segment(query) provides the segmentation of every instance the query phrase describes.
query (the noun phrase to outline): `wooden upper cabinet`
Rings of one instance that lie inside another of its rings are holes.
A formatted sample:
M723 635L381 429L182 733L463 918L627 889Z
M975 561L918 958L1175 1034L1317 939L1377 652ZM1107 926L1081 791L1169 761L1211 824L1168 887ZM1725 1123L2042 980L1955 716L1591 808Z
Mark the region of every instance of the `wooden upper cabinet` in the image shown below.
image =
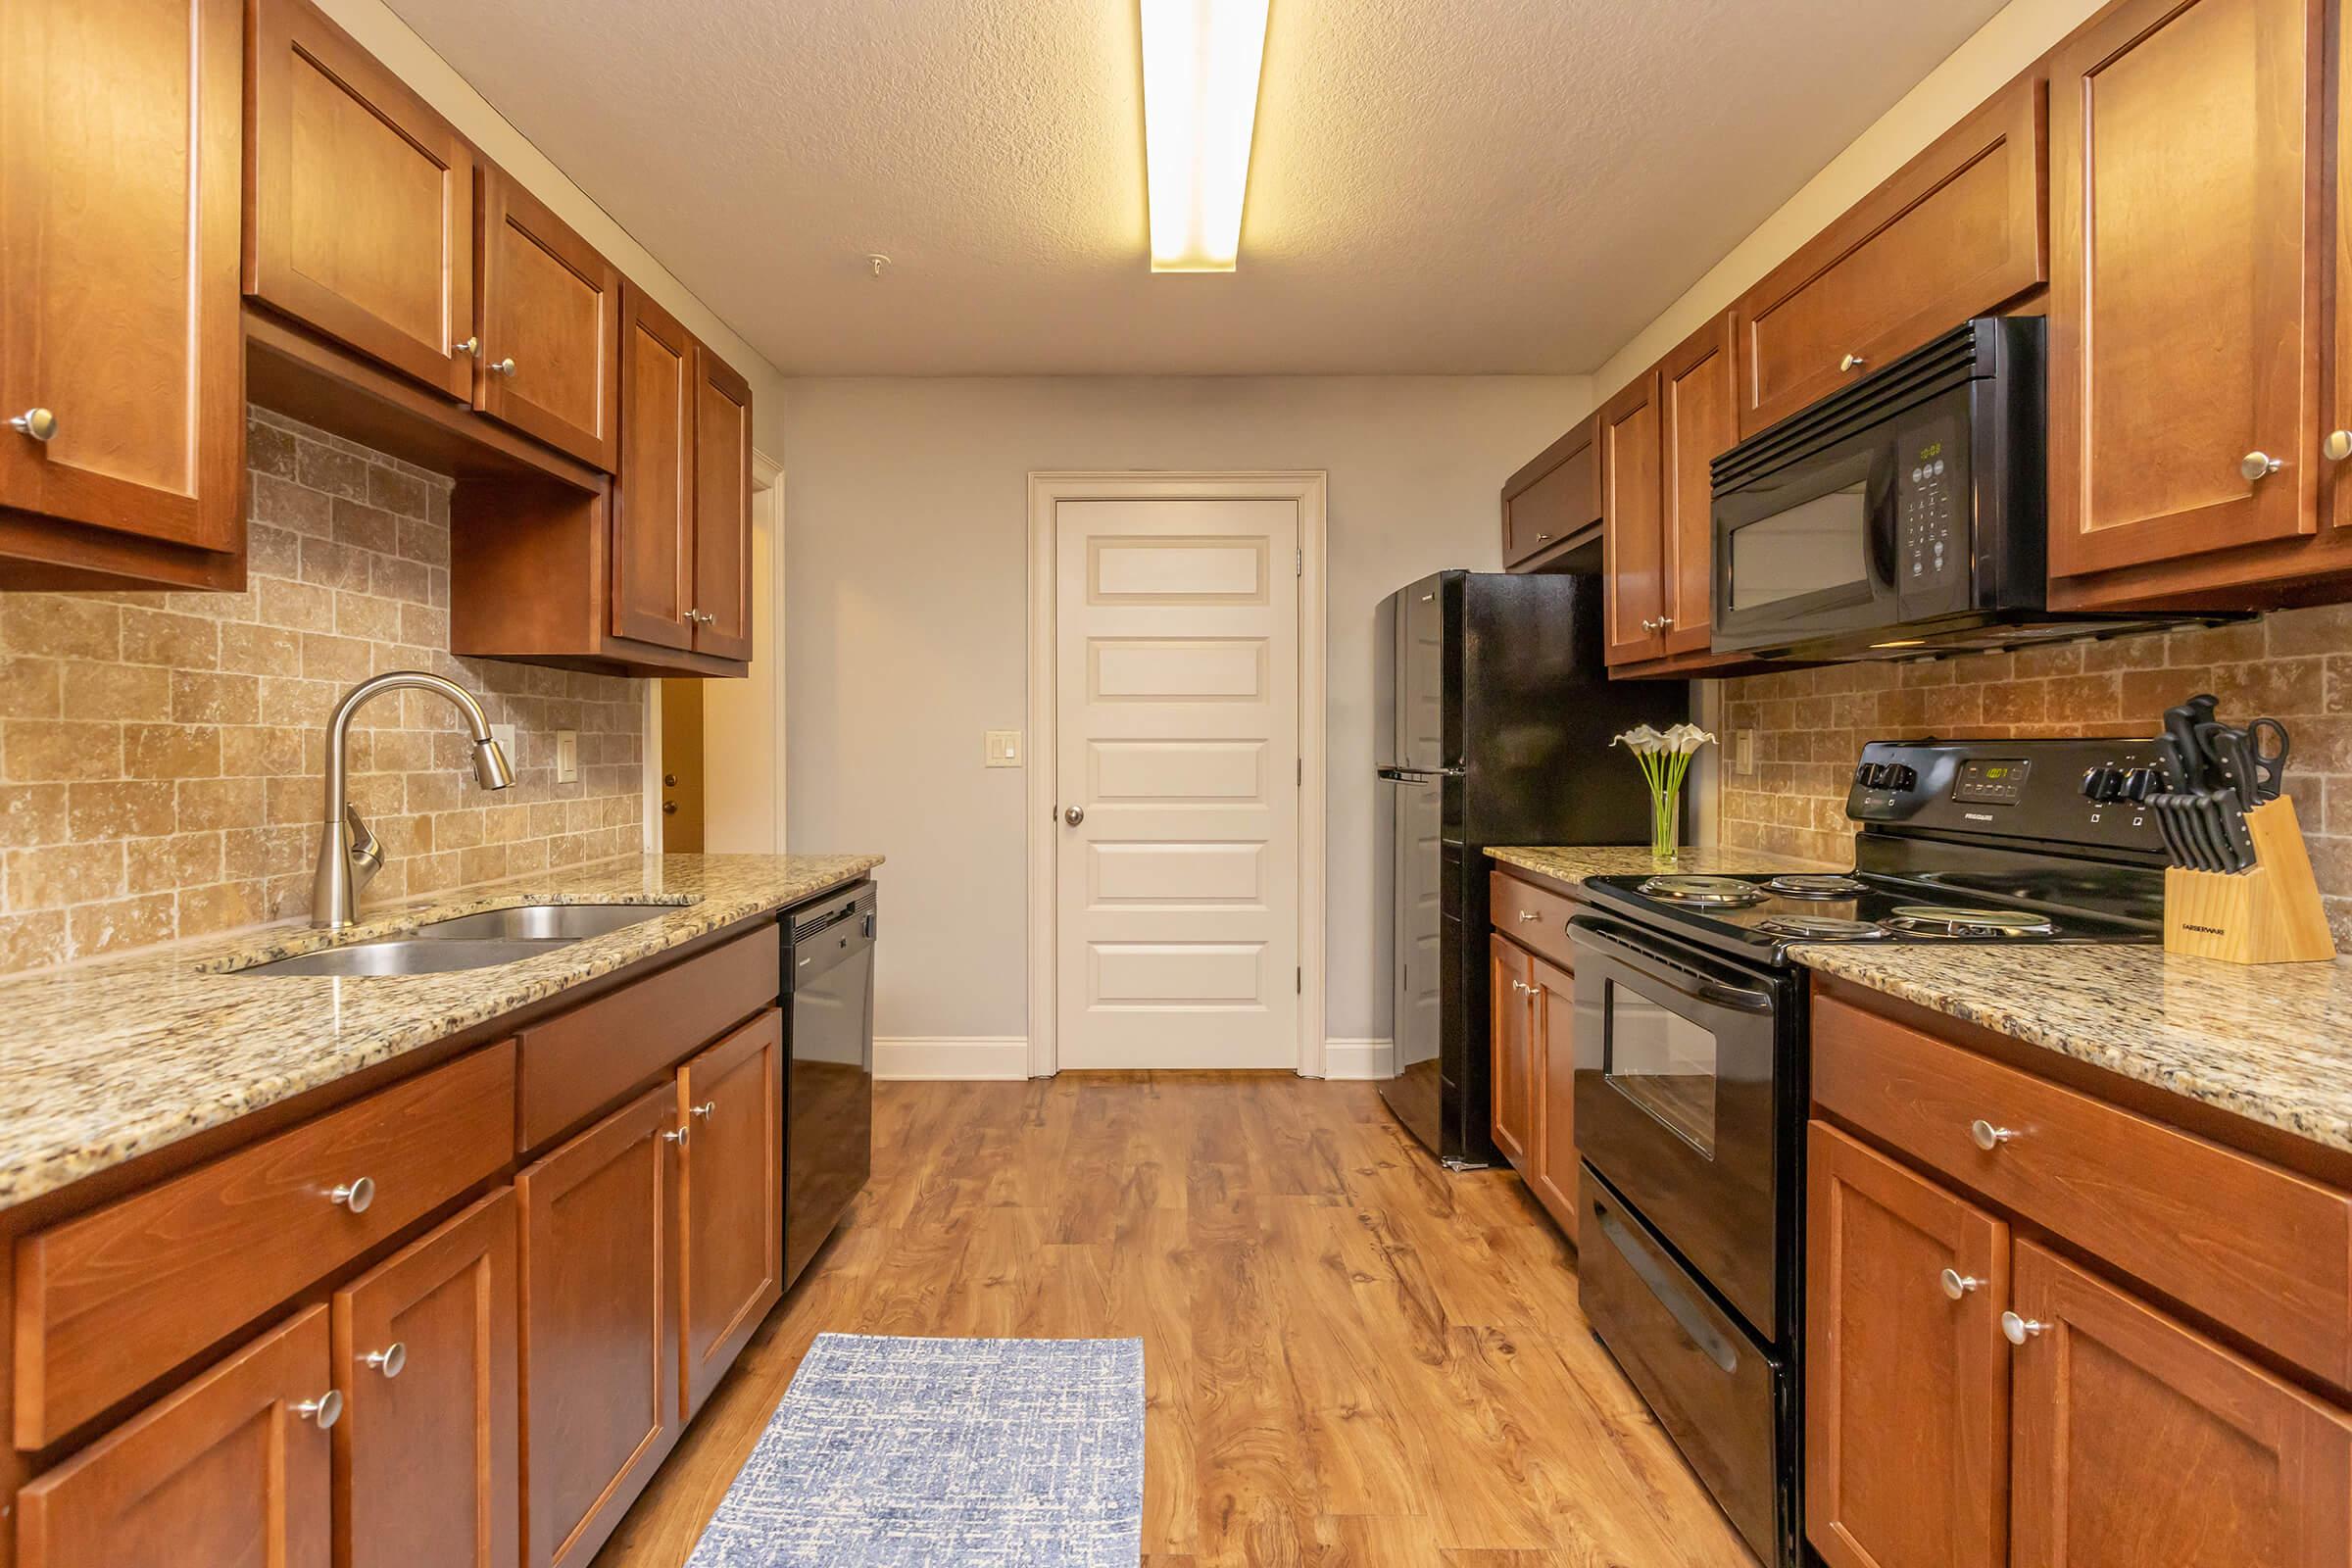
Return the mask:
M1704 652L1711 644L1714 533L1711 501L1711 463L1737 441L1734 318L1728 311L1703 325L1662 361L1658 372L1661 434L1660 486L1663 650L1668 656Z
M516 1207L513 1188L501 1188L336 1293L332 1302L335 1381L345 1396L345 1414L334 1430L337 1568L514 1568L519 1548L516 1321Z
M300 1408L330 1394L327 1309L314 1305L26 1485L18 1497L17 1568L92 1568L104 1564L234 1564L265 1568L329 1568L330 1433Z
M2052 577L2068 577L2291 539L2314 528L2319 465L2320 258L2324 252L2321 63L2328 5L2320 0L2131 0L2109 8L2050 54L2052 258L2049 303L2049 559Z
M524 1408L525 1568L570 1568L591 1559L672 1445L679 1430L678 1372L669 1229L674 1222L677 1093L666 1081L524 1169L516 1180L522 1226L520 1337Z
M1529 959L1517 947L1497 936L1491 935L1491 1134L1494 1144L1514 1167L1525 1170L1534 1133L1533 1022L1528 979Z
M478 174L476 252L478 285L476 409L595 466L612 472L618 457L618 381L622 282L619 270L505 172L485 164Z
M247 195L245 291L284 314L458 400L472 400L476 360L460 345L475 337L473 243L475 154L462 136L393 74L306 0L250 0L250 66L246 80Z
M2012 1297L2024 1345L2013 1352L2012 1563L2076 1568L2141 1568L2150 1563L2261 1564L2269 1568L2343 1568L2352 1561L2352 1416L2310 1397L2050 1251L2022 1241L2017 1245ZM1921 1427L1905 1428L1902 1442L1917 1442Z
M696 414L700 399L696 355L699 345L677 320L633 284L624 284L620 368L620 469L613 496L612 569L612 632L618 636L684 650L693 643L692 599Z
M1635 379L1600 407L1597 432L1604 565L1604 634L1606 662L1616 664L1664 656L1665 566L1660 485L1661 446L1658 374L1653 369Z
M690 1130L680 1163L677 1281L681 1295L682 1410L687 1418L697 1411L743 1346L781 1297L783 1285L783 1039L781 1011L772 1008L691 1059L678 1072L679 1121Z
M240 552L243 534L244 353L238 300L241 16L237 0L12 0L0 10L0 255L6 258L6 289L0 292L0 420L26 418L25 431L0 424L0 557L116 568L133 577L122 535L212 552ZM55 528L9 513L36 514L117 534L77 546Z
M1830 1568L1999 1568L2005 1557L2009 1360L1998 1318L2008 1298L2007 1229L2001 1222L1819 1121L1808 1132L1806 1511L1808 1537Z
M2021 77L1937 140L1746 292L1732 308L1741 333L1738 432L1749 435L1973 317L1986 313L2048 278L2044 93L2038 76ZM2184 116L2177 136L2202 137L2204 126Z
M696 347L694 460L695 464L692 589L696 652L728 659L749 660L752 654L752 403L749 382L703 344Z
M1502 489L1503 561L1514 568L1598 522L1600 513L1598 455L1595 444L1597 416L1589 416L1510 477Z
M1552 1217L1574 1240L1577 1236L1579 1208L1579 1163L1574 1137L1574 983L1570 972L1539 957L1528 963L1533 1008L1530 1073L1535 1110L1535 1150L1526 1174L1529 1186Z

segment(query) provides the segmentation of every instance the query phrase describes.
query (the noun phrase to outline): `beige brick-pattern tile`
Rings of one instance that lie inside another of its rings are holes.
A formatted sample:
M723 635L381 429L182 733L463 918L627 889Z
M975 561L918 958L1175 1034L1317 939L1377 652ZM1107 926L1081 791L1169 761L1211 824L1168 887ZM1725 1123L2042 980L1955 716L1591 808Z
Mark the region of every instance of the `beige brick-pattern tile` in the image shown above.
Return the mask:
M250 586L240 594L0 595L0 973L307 912L328 712L355 681L389 668L425 667L480 694L494 721L516 725L518 786L496 796L475 790L456 713L417 693L378 701L355 717L351 790L394 858L369 894L384 900L634 851L639 840L642 682L453 657L448 652L450 482L258 407L248 422ZM553 783L554 731L579 732L580 780Z

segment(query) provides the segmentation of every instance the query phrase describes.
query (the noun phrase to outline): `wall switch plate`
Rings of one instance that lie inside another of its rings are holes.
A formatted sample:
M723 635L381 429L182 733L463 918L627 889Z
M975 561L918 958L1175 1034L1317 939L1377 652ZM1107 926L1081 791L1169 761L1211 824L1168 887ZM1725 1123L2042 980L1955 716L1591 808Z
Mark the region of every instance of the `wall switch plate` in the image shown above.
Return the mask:
M1017 730L991 730L986 733L986 751L985 765L989 767L1017 767L1022 765L1021 745L1021 732Z
M1755 730L1751 728L1741 728L1734 732L1734 771L1740 775L1751 775L1756 771L1755 757Z
M556 754L555 778L558 783L575 782L578 778L578 755L577 732L569 730L561 730L556 733Z
M490 726L493 739L507 758L511 767L519 770L522 761L517 754L517 738L516 727L512 723L494 723Z

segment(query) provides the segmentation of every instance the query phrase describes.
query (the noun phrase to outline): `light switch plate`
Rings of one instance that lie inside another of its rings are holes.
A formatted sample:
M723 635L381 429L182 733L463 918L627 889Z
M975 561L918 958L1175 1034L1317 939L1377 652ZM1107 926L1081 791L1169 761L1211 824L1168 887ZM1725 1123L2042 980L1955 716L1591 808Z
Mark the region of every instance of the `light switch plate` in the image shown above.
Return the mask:
M507 758L512 768L520 769L521 761L517 752L517 735L515 726L512 723L494 723L490 726L493 739Z
M578 755L577 732L568 730L561 730L556 733L556 756L555 778L558 783L575 782L578 778Z
M1755 771L1755 729L1743 728L1736 731L1734 737L1735 772L1740 775L1752 775Z
M985 765L991 767L1018 767L1022 765L1021 743L1021 732L1017 730L991 730L986 733L986 749Z

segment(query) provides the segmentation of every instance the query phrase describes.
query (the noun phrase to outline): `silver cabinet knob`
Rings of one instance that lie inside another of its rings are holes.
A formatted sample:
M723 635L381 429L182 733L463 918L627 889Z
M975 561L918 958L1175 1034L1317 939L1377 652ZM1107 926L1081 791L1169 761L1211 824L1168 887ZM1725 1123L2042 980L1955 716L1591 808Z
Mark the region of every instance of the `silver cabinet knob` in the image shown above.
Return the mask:
M2042 1334L2049 1326L2044 1323L2025 1318L2013 1310L2005 1310L2000 1316L2000 1325L2005 1338L2014 1346L2024 1346L2030 1338Z
M375 1193L375 1185L371 1178L364 1176L351 1183L337 1186L329 1191L330 1201L348 1208L354 1214L363 1213L371 1205Z
M361 1358L363 1364L378 1370L385 1379L397 1378L405 1368L406 1360L405 1342L396 1342L382 1349L365 1353Z
M2325 457L2332 462L2340 462L2352 457L2352 429L2332 429L2324 437L2322 450Z
M1980 1288L1984 1282L1980 1279L1959 1274L1955 1269L1946 1266L1939 1275L1939 1284L1942 1291L1950 1299L1959 1300L1967 1294Z
M316 1398L295 1403L290 1408L298 1415L315 1421L321 1431L333 1428L342 1413L344 1398L340 1391L331 1389Z
M1865 364L1864 357L1847 352L1841 359L1838 366L1842 372L1850 372L1862 368Z
M1997 1126L1980 1117L1970 1123L1969 1131L1972 1142L1982 1150L1989 1152L2018 1136L2014 1130Z
M469 356L477 356L479 352L478 337L470 336L466 339L452 345L452 353Z
M1517 920L1523 923L1541 920L1541 911L1523 909L1517 912Z
M681 1127L662 1133L661 1137L662 1141L683 1147L689 1142L689 1127Z
M714 1115L715 1107L715 1101L710 1101L690 1108L690 1115L708 1121Z
M1526 982L1514 978L1510 983L1513 991L1532 995L1535 988Z
M1662 630L1671 628L1674 624L1674 617L1670 615L1661 615L1658 620L1658 627Z
M1063 819L1069 826L1076 826L1081 824L1086 816L1083 807L1077 806L1071 806L1064 810Z
M11 428L44 444L54 438L58 428L58 420L52 410L36 406L7 420Z
M512 377L516 371L516 362L510 356L487 364L486 368L493 372Z
M1535 536L1536 542L1540 543L1548 541L1552 536L1546 532L1540 532Z
M2279 471L2283 465L2282 461L2258 450L2249 453L2241 460L2239 467L2242 477L2250 483Z

